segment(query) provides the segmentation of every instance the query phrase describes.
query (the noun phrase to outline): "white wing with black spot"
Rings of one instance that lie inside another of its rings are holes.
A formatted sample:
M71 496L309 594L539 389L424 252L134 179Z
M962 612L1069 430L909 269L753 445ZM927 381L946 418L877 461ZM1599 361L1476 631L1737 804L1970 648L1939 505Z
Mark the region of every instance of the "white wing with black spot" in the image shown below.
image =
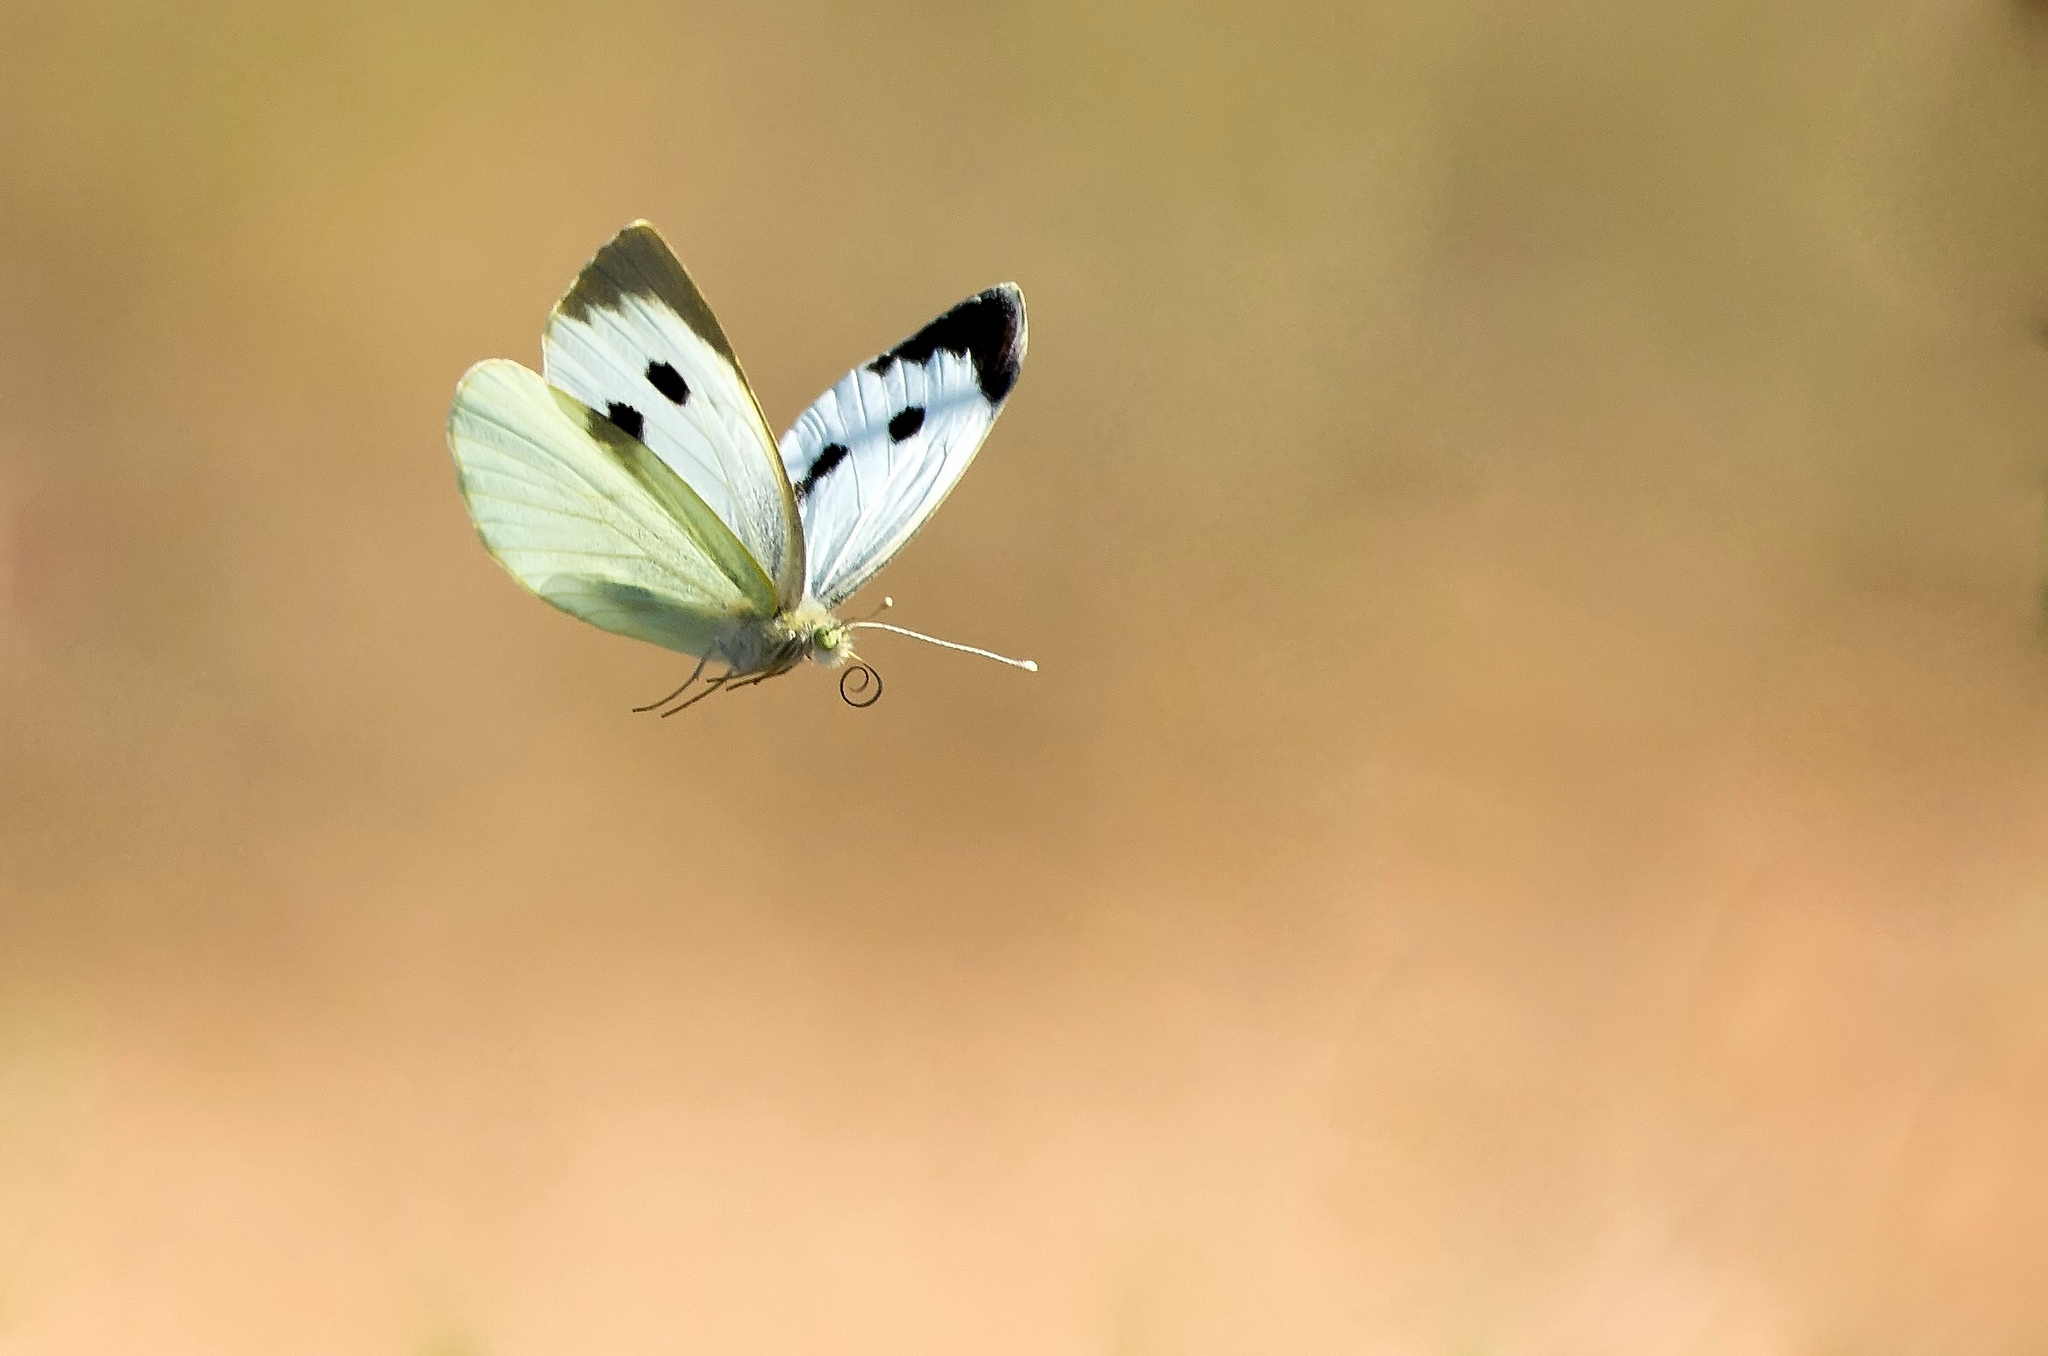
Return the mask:
M804 542L793 494L761 410L725 335L702 296L655 229L643 220L626 227L595 255L551 314L543 344L545 378L651 448L726 524L774 582L782 607L800 602L804 587Z
M458 385L446 431L470 514L490 553L526 588L563 610L609 630L699 657L709 654L734 621L775 615L777 592L749 551L694 490L646 447L605 417L512 360L492 359L473 366Z
M1017 379L1026 347L1027 329L1022 293L1014 284L1003 284L962 302L897 346L851 371L802 414L780 441L781 460L801 511L810 595L832 608L852 595L893 557L943 501L974 457Z

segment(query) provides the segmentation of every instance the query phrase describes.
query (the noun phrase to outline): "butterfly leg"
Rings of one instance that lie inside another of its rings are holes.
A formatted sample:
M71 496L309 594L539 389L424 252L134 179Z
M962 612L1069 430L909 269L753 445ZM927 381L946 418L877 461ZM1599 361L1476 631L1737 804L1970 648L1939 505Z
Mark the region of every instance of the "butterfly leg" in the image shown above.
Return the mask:
M787 671L779 669L770 669L755 674L747 675L730 684L731 689L736 689L762 683Z
M669 710L662 712L662 717L667 718L679 713L724 688L736 675L729 671L709 681L704 690Z
M678 697L696 682L709 660L709 655L702 658L685 683L669 694L655 703L633 708L633 713L641 713L656 710Z
M708 682L705 690L669 710L662 712L662 718L668 718L721 690L729 683L741 675L721 642L714 646L715 652L728 666L727 671ZM700 670L710 657L708 654L699 666Z
M736 688L755 685L789 672L801 662L804 649L800 644L792 644L784 648L763 668L756 672L745 675L731 685Z

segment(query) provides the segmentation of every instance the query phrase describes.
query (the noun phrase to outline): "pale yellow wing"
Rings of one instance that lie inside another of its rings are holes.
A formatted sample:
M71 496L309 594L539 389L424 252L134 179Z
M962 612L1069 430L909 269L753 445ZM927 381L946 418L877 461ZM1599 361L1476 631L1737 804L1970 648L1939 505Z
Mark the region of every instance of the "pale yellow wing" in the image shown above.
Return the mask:
M522 585L552 604L605 629L700 657L711 652L722 629L737 619L773 617L779 606L775 587L748 549L691 488L644 445L609 420L514 361L494 358L473 366L458 385L448 422L448 438L469 512L488 549Z

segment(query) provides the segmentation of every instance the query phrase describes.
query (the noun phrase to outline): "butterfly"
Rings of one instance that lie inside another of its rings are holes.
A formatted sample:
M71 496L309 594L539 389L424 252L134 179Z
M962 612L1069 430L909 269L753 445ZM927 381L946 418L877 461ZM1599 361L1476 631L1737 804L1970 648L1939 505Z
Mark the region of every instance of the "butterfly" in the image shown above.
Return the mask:
M549 316L540 375L508 358L479 361L458 382L446 430L470 516L490 553L530 592L589 623L697 658L689 679L668 698L636 709L672 715L711 694L766 681L810 660L844 670L840 692L851 705L867 706L880 696L880 678L854 651L855 630L886 630L1036 672L1036 665L867 619L846 622L835 614L926 522L967 469L1017 381L1028 338L1023 298L1015 284L998 285L959 303L889 350L847 372L776 442L726 336L703 297L654 227L640 220L624 228L592 258ZM705 688L671 708L702 677Z

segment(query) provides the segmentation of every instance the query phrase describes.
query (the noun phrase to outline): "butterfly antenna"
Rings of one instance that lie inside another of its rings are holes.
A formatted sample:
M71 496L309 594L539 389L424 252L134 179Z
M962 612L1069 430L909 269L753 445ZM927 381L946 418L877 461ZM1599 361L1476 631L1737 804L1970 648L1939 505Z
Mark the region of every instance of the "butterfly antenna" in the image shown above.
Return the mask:
M895 605L892 597L885 596L877 607L864 616L856 620L855 624L866 623Z
M983 657L1030 672L1039 671L1035 661L1012 659L987 650L944 640L908 629L873 621L861 621L849 624L847 630L862 629L878 629L927 642L943 648Z

